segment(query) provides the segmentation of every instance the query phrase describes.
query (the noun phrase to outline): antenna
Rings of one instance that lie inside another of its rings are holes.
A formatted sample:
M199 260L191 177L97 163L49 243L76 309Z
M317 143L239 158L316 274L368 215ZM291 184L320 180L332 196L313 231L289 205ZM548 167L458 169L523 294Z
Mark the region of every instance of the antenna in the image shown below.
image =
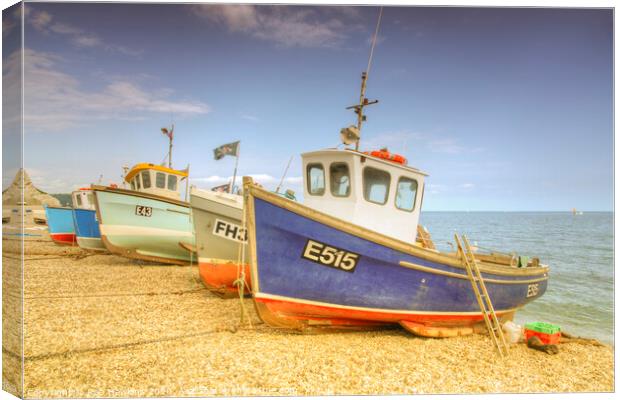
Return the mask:
M354 140L356 145L355 148L356 152L359 148L359 142L361 135L362 124L366 121L366 117L363 112L363 108L366 106L378 103L378 100L369 100L365 97L366 85L372 61L374 50L376 43L381 20L382 18L383 7L380 7L378 19L374 35L372 41L370 54L366 71L362 72L361 76L362 80L360 94L360 100L358 104L345 108L348 109L353 109L357 116L357 127L353 126L341 130L341 138L344 137L343 142L345 144L352 144Z
M168 167L172 169L172 158L171 160L172 155L173 139L174 123L172 123L169 131L167 128L161 128L161 132L169 138L169 143L168 162Z
M293 159L293 156L291 156L288 162L282 177L275 191L277 193L279 193L280 187L281 187L286 176L291 163Z

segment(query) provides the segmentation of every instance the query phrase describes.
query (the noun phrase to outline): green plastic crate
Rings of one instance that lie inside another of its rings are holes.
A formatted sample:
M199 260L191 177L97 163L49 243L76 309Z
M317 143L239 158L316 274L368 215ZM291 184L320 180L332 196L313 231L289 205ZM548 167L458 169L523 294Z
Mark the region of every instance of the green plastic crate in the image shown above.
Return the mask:
M527 329L538 332L548 334L556 334L554 333L560 332L560 326L554 324L542 322L534 322L526 324L525 325L525 329Z

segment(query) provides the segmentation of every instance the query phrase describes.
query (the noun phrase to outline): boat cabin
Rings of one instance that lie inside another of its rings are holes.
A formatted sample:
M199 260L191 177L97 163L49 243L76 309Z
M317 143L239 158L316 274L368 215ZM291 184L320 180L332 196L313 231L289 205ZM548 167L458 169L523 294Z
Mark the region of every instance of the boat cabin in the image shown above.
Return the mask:
M415 242L423 195L425 173L406 165L406 160L401 156L384 151L365 153L353 150L326 149L302 154L302 166L304 173L304 203L310 207L351 223L408 243Z
M89 188L81 188L78 190L72 192L72 198L73 208L78 209L84 209L95 210L95 201L93 191Z
M130 185L132 190L143 192L180 200L181 198L181 184L184 179L187 183L188 174L187 170L177 170L163 166L146 163L142 163L136 165L129 170L124 179Z

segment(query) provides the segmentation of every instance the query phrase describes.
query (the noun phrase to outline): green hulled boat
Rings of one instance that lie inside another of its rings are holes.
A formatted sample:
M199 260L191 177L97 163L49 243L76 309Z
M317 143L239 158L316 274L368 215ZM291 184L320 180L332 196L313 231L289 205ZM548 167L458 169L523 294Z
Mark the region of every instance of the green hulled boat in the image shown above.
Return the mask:
M92 189L95 194L98 221L99 221L102 241L110 252L130 258L166 263L183 264L191 261L195 242L192 223L190 217L190 204L181 200L180 189L183 180L187 186L188 172L148 163L142 163L134 166L125 176L125 180L132 189L93 185Z

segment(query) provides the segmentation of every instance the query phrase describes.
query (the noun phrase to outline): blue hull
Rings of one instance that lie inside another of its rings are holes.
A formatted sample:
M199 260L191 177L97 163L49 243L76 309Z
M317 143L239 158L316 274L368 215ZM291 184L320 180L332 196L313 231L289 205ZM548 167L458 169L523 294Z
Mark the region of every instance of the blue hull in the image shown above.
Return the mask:
M98 222L96 219L96 211L88 209L73 209L73 217L77 243L80 247L91 250L105 250L105 247L102 241Z
M390 247L369 239L360 237L291 211L254 196L254 219L255 231L250 236L255 242L256 265L253 270L253 284L256 290L255 300L273 305L282 313L296 314L297 319L308 313L319 319L322 313L331 318L347 318L347 313L356 312L355 318L382 321L399 322L403 320L422 323L455 324L482 320L481 312L465 269L454 262L450 264L435 261L438 257L426 257L424 252L418 251L419 256ZM486 272L480 267L497 314L510 313L542 295L547 288L547 275L538 268L529 275L520 269L513 275L504 271L497 274ZM355 259L356 263L352 270L334 267L334 262L328 265L320 260L331 262L334 257L322 254L320 250L327 246ZM401 262L412 264L417 268L404 267ZM304 206L295 206L303 211Z
M45 207L46 216L49 234L53 241L60 244L66 244L71 245L75 243L75 230L73 220L72 208L54 207Z

